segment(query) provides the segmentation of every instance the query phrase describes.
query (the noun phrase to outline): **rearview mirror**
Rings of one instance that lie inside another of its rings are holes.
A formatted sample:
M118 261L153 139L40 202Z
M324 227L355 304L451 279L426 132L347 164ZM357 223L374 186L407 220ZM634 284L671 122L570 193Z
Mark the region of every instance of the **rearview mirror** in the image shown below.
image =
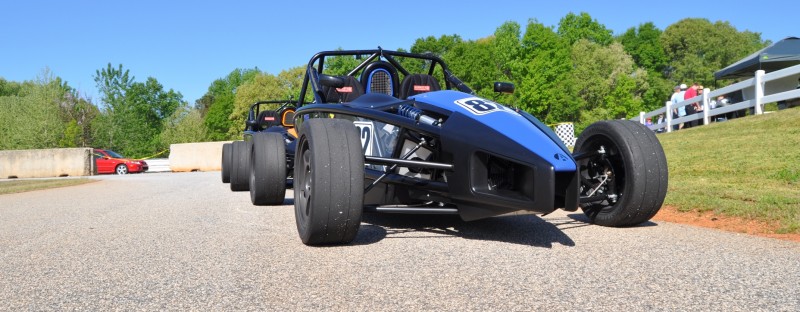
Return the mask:
M494 85L494 90L495 92L506 93L510 94L514 93L515 87L513 83L507 82L495 82Z

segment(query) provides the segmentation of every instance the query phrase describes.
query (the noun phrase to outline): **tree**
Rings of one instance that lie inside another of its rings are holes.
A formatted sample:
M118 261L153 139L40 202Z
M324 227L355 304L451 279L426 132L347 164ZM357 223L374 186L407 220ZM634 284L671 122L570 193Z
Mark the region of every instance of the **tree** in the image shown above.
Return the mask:
M565 40L571 45L581 39L585 39L591 42L606 46L613 41L612 31L591 17L588 13L583 12L578 15L573 13L569 13L560 20L557 33L561 38Z
M142 157L156 152L163 147L158 136L162 132L163 120L171 116L178 107L184 104L182 95L170 89L165 91L163 87L154 77L148 77L145 82L135 82L130 78L128 70L123 70L122 64L115 69L110 64L105 68L96 72L95 80L106 104L102 112L102 118L97 118L93 131L98 144L104 147L114 149L124 154Z
M4 95L0 95L0 139L0 150L15 149L30 149L53 148L57 147L64 134L65 124L61 117L59 103L68 89L61 79L53 76L47 68L38 76L36 81L27 81L22 83L4 82Z
M0 96L14 96L19 94L21 88L21 84L18 83L13 81L8 81L0 77Z
M647 72L640 68L636 67L631 57L625 53L621 44L615 42L606 47L586 40L580 40L572 47L572 63L574 67L570 75L569 83L574 89L580 107L581 115L577 128L581 130L593 122L603 119L629 118L636 114L643 109L642 96L647 89Z
M520 53L520 63L514 75L518 83L517 91L518 105L544 122L550 123L573 120L577 120L578 110L568 83L569 75L572 68L572 62L570 58L571 48L569 42L558 35L551 27L547 27L535 20L530 20L527 26L521 42Z
M107 105L111 105L113 110L117 105L121 105L120 100L125 94L125 91L128 90L135 79L135 77L129 75L129 70L123 70L122 64L119 64L117 68L112 67L111 63L108 63L106 68L98 69L94 77L97 87L101 94L101 101Z
M91 127L92 122L100 113L97 107L89 100L81 96L76 92L65 92L65 94L60 102L61 113L62 119L66 125L64 136L59 142L59 147L87 147L91 146L93 141Z
M519 67L520 50L521 28L518 23L509 21L503 24L495 30L494 37L492 44L492 52L495 62L495 66L503 75L508 80L514 80L513 72Z
M660 38L670 65L673 70L670 74L671 81L675 83L686 83L697 82L703 84L710 84L714 82L713 73L764 47L770 42L761 41L760 34L747 31L739 32L727 22L718 21L712 24L709 20L700 18L686 18L667 27Z
M455 46L463 41L460 35L454 34L452 35L442 35L438 38L431 36L416 39L410 50L413 53L431 53L437 56L442 56Z
M662 31L655 26L651 21L638 26L638 28L631 27L625 33L618 37L618 41L623 45L625 52L631 56L636 64L651 73L661 73L669 63L660 39Z
M231 139L236 137L229 136L229 129L234 126L233 122L230 118L234 105L236 91L239 86L251 80L257 75L262 72L256 68L252 69L239 69L237 68L227 75L226 77L215 80L209 87L207 93L200 99L211 102L207 106L207 110L204 116L204 122L208 131L208 139L214 141Z
M447 61L450 70L466 84L471 87L476 94L490 98L493 94L492 88L495 77L499 75L499 71L495 70L495 61L492 56L492 39L488 38L480 41L465 41L458 44L449 49L443 56Z
M202 118L200 110L186 106L181 106L168 118L164 119L163 124L163 130L160 135L160 140L166 148L171 144L201 142L205 140L207 135L205 125Z

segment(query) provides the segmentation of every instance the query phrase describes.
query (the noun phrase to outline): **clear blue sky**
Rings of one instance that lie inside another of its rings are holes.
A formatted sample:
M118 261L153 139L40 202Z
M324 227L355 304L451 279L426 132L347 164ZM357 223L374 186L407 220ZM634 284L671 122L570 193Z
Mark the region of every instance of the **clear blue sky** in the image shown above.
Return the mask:
M458 34L464 39L476 39L489 36L505 21L515 21L524 26L532 18L552 27L569 12L586 12L617 34L650 20L662 30L683 18L694 17L728 21L739 30L759 31L764 39L777 41L787 36L800 36L800 29L797 25L800 2L781 0L767 2L749 1L586 1L433 1L429 0L363 1L163 1L71 1L9 0L0 5L0 77L14 81L34 80L46 67L99 104L99 96L93 78L96 70L107 66L121 64L142 83L149 76L155 77L165 88L181 92L185 100L192 103L204 94L212 81L225 76L235 68L257 68L273 74L292 67L305 64L315 52L335 49L408 48L420 37Z

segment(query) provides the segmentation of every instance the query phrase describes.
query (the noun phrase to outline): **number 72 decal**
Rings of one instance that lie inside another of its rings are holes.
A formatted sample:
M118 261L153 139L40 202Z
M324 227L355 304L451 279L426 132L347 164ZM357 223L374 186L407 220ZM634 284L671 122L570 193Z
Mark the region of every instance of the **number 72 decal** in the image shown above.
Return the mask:
M373 122L369 121L353 121L354 125L357 127L361 140L362 150L365 155L374 155L374 126Z
M507 107L502 105L482 98L476 97L467 98L456 100L455 103L463 107L472 113L476 115L483 115L499 111L504 111L516 114L513 110Z

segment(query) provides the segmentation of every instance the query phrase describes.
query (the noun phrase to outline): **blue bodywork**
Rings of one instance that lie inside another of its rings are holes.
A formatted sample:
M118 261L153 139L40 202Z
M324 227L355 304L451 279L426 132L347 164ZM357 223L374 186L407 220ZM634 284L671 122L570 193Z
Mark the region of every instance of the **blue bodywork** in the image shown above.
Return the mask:
M490 127L511 140L540 155L553 156L549 158L556 172L576 171L576 164L568 149L552 130L534 117L522 111L518 111L495 102L458 91L448 90L424 93L413 98L417 101L430 104L454 113L458 113ZM474 98L473 102L483 110L471 110L458 102L467 102Z

